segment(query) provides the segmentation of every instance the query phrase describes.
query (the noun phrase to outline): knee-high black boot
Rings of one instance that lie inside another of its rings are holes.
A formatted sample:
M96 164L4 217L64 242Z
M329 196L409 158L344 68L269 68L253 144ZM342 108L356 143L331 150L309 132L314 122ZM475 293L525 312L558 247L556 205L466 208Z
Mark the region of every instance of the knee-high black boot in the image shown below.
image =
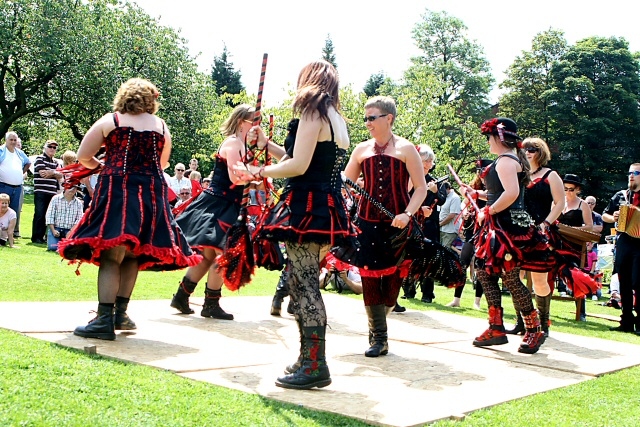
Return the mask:
M386 316L388 312L387 307L381 304L382 305L364 306L368 317L369 331L369 338L370 348L365 351L365 357L376 357L388 354L388 338Z
M551 298L552 294L550 293L546 296L540 296L536 294L535 297L536 304L539 315L541 325L541 329L546 339L549 335L549 328L550 308Z
M234 318L233 314L227 313L223 310L219 303L221 296L221 290L214 290L207 288L205 290L205 299L201 314L202 317L208 317L220 319L225 320L233 320Z
M283 301L289 294L288 286L286 282L286 272L283 272L280 277L279 281L277 285L275 294L273 298L271 307L270 314L274 316L280 316L281 312L281 306Z
M126 312L128 305L130 299L123 297L116 297L114 322L115 330L133 330L138 329L136 325L129 317Z
M110 304L99 304L98 307L97 316L86 325L77 327L74 331L74 335L75 335L87 338L94 338L106 340L116 340L116 335L114 331L114 313L113 315L114 307Z
M410 277L406 277L403 281L402 284L402 288L404 293L403 298L408 299L410 299L415 298L416 294L416 284L414 279Z
M284 370L285 374L290 374L296 372L300 367L304 358L305 350L305 342L303 332L303 328L301 323L298 319L296 322L298 326L299 331L300 343L300 349L298 359L293 363L287 366L286 366Z
M190 281L185 275L180 283L177 292L173 296L170 306L179 310L183 314L193 314L194 312L189 306L189 297L194 291L198 283Z
M277 378L276 382L276 386L293 389L310 389L315 387L320 388L328 386L331 382L330 373L326 362L325 349L325 344L326 324L325 326L307 327L302 327L302 339L304 342L304 356L300 367L293 373Z

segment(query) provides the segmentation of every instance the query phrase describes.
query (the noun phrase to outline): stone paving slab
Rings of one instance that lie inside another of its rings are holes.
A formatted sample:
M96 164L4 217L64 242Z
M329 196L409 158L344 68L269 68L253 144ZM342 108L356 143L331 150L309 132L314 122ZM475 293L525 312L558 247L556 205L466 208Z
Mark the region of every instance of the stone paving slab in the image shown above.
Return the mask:
M196 315L181 315L169 306L169 301L131 301L128 313L138 325L137 331L119 333L115 341L85 339L72 335L72 330L90 319L89 310L95 309L95 302L18 303L0 303L0 327L12 329L37 338L82 350L86 345L95 345L99 354L171 370L183 376L315 409L338 413L379 425L402 426L422 425L514 399L591 379L595 376L640 364L640 346L555 332L536 355L517 354L520 337L511 337L507 345L476 349L471 344L472 339L486 328L486 321L439 311L420 312L411 310L389 316L390 354L380 358L365 358L362 353L367 347L367 323L362 301L333 294L324 294L330 325L327 335L327 353L333 384L321 390L296 391L277 388L273 382L297 356L298 332L293 318L285 313L280 317L269 316L271 297L236 297L223 299L224 308L236 316L233 322L199 317L201 298L192 299ZM396 402L412 402L409 410Z

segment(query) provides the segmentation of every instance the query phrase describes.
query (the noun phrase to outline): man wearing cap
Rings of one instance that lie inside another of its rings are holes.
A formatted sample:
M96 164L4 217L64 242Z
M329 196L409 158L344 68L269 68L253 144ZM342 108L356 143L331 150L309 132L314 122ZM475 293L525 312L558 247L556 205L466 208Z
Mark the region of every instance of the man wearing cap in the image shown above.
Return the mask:
M614 271L618 273L622 311L620 325L612 330L623 332L634 332L640 336L640 234L637 229L631 228L624 232L618 231L617 236ZM613 196L603 213L603 220L608 223L618 222L620 215L620 206L628 203L630 209L640 208L640 163L634 163L629 166L628 179L628 189L620 191ZM640 215L639 211L633 211L635 215ZM635 300L633 294L635 290ZM634 307L636 314L633 313Z
M24 178L24 174L29 168L31 163L25 153L17 147L19 136L14 132L8 132L5 137L5 143L0 148L0 193L8 194L10 198L10 208L19 214L20 208L20 200L22 196L22 187ZM14 237L19 237L17 227L14 231Z
M47 232L47 250L56 251L60 239L65 238L67 233L79 222L83 214L83 203L76 195L78 187L74 187L67 189L62 193L54 196L48 206L45 218L48 229Z
M47 231L46 220L46 215L47 209L53 197L58 193L59 188L59 180L63 177L62 173L56 170L59 166L54 158L58 145L56 141L52 140L48 140L43 147L43 153L36 158L34 165L34 203L35 207L32 225L32 235L31 239L33 243L46 243L45 236Z

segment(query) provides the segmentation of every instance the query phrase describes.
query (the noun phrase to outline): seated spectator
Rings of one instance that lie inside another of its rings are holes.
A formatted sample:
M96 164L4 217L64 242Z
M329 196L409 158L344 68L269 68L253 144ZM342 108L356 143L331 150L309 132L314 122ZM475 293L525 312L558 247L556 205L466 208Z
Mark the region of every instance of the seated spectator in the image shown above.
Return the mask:
M191 198L191 189L186 188L182 188L178 194L178 198L179 198L174 207L176 208Z
M10 196L5 193L0 193L0 246L5 246L8 244L12 249L14 246L14 231L17 218L17 215L15 211L9 207L10 203Z
M211 178L209 177L205 177L202 181L202 189L204 190L208 188L211 184Z
M46 223L48 228L47 237L47 251L57 251L58 243L60 239L65 238L67 234L80 220L83 214L83 203L80 199L76 198L77 186L63 191L64 192L53 197L48 207L46 214Z
M329 252L324 261L324 266L321 266L319 280L321 289L338 291L336 292L340 293L348 291L358 294L362 294L362 280L357 267L343 268L336 267L336 259Z

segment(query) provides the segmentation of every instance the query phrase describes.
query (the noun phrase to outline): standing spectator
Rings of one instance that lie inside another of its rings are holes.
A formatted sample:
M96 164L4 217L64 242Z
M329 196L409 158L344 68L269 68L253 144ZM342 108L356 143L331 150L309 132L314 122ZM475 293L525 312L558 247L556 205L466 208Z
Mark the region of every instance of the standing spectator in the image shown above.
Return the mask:
M17 147L19 138L15 132L8 132L5 136L5 143L0 148L0 193L6 193L10 198L10 207L18 216L20 209L20 202L22 195L24 178L24 174L29 168L31 163L25 153ZM13 234L13 238L20 238L18 229L14 229Z
M445 202L441 207L439 216L440 234L440 240L442 245L450 249L458 234L458 231L455 220L461 211L461 200L460 198L451 187L450 182L445 182L441 185L445 188L447 194Z
M640 237L626 232L617 231L617 236L614 271L618 274L622 311L620 325L612 330L622 332L634 332L640 336ZM630 209L640 208L640 163L634 163L629 166L628 189L617 192L611 199L603 213L603 220L608 223L618 222L620 214L620 206L628 203ZM635 215L640 214L635 211ZM633 313L634 308L636 313Z
M177 196L182 188L187 188L191 191L192 187L191 180L184 176L185 170L185 166L181 163L177 163L174 169L175 175L169 179L169 185Z
M597 199L593 196L586 196L585 201L588 205L591 211L592 218L593 222L593 226L592 231L597 233L601 233L603 229L604 222L602 216L598 213L594 211L596 205Z
M54 158L58 145L56 141L52 140L48 140L43 147L43 154L37 156L34 166L34 200L35 210L32 225L32 242L37 244L46 243L45 238L47 228L45 218L47 209L52 198L57 194L60 187L59 180L63 177L62 173L56 170L59 165Z
M202 257L193 253L173 219L167 199L167 187L162 174L163 166L167 165L171 150L171 135L164 121L155 115L159 107L158 90L150 81L133 77L121 85L114 99L112 114L106 114L93 124L82 140L78 153L78 160L84 167L94 170L101 169L90 208L86 211L81 220L59 244L58 251L62 257L75 262L90 262L98 266L98 302L97 317L84 326L77 327L73 334L81 337L115 340L115 330L131 330L137 327L126 313L139 271L151 268L158 270L181 269L199 262ZM103 145L107 148L102 163L95 156Z
M18 211L15 212L17 217L15 226L14 231L14 238L21 238L19 230L20 220L24 199L24 185L20 194L20 198ZM18 137L17 141L16 148L22 150L22 140ZM23 172L23 179L27 179L27 172Z
M68 232L81 220L84 209L82 200L76 198L77 188L75 185L74 187L64 190L62 194L55 195L51 200L46 213L46 223L48 227L47 236L47 250L52 251L57 251L58 243L60 239L65 238Z
M14 240L13 233L16 221L16 212L9 207L10 203L10 197L5 193L0 193L0 246L6 246L8 242L10 248L14 248Z
M198 160L194 158L193 157L190 161L189 165L189 169L193 172L197 171L198 167Z

